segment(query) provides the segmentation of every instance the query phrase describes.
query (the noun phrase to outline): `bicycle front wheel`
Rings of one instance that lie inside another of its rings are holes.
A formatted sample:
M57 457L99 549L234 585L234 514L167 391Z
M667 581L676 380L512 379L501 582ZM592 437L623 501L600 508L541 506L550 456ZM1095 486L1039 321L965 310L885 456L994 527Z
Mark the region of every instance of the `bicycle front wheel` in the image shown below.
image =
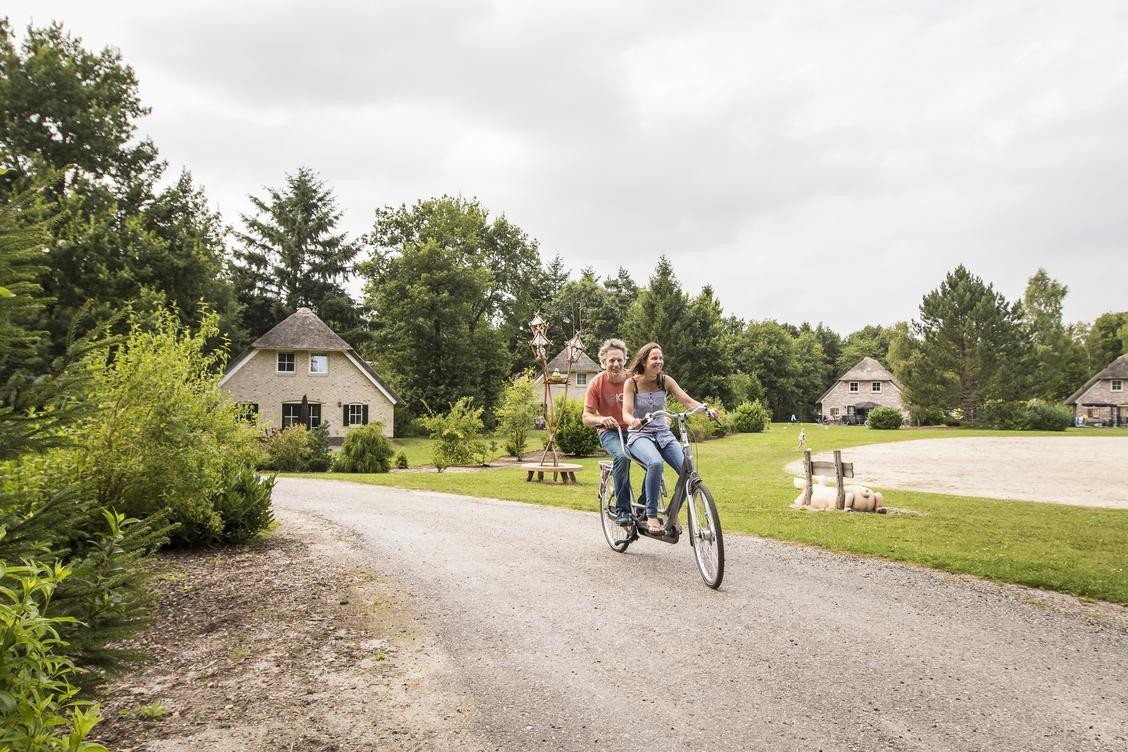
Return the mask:
M718 588L724 576L724 554L723 539L717 510L712 495L704 484L698 483L689 494L688 503L688 523L691 543L698 569L706 585L714 589Z
M617 504L613 480L609 476L601 482L601 491L599 495L600 503L599 513L605 538L609 546L618 553L625 552L630 542L627 528L619 525L616 521L617 513L616 508Z

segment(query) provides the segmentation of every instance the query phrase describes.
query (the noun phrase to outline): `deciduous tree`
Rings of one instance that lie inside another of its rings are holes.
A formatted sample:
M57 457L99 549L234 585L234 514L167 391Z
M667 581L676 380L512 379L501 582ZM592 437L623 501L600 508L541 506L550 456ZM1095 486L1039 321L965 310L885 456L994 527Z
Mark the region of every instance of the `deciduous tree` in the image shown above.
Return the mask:
M537 244L504 217L492 219L479 202L446 196L417 202L416 206L380 209L368 241L374 248L373 258L360 267L367 280L364 293L373 328L372 358L394 376L396 386L418 416L424 404L434 411L445 410L462 396L471 396L485 411L488 422L504 381L518 361L526 363L527 320L531 317L531 289L540 269Z

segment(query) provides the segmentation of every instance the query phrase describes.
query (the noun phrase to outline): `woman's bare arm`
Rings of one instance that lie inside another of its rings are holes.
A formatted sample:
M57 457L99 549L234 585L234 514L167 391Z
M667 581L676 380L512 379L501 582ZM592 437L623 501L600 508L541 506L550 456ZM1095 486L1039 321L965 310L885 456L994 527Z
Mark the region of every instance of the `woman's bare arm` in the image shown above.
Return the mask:
M622 412L622 419L632 428L637 427L638 420L634 416L634 406L636 390L633 378L628 378L624 385L624 396Z

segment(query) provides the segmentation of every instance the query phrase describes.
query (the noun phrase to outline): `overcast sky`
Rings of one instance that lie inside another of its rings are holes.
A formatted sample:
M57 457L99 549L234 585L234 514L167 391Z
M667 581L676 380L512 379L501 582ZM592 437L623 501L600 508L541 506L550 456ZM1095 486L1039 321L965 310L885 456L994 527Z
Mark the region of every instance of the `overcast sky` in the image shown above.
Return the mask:
M59 20L89 48L117 47L139 77L142 99L153 111L140 125L176 173L188 167L229 224L248 210L247 193L262 194L300 166L313 168L338 195L345 229L356 236L370 228L374 209L444 194L476 197L494 214L504 214L539 242L543 260L559 253L575 274L588 265L605 277L622 265L643 285L664 252L690 295L711 284L727 313L746 319L823 322L844 334L865 325L916 318L920 299L960 262L1014 300L1039 266L1067 285L1066 320L1091 320L1104 311L1128 309L1128 2L1121 0L1022 1L1018 0L872 0L789 2L488 2L484 0L139 2L8 0L3 9L17 30Z

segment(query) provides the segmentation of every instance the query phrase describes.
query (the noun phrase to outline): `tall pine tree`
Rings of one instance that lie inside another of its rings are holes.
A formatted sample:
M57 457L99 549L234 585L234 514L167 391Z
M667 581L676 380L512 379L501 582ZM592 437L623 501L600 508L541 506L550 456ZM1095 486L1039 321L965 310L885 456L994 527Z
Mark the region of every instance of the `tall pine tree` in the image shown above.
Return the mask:
M925 295L920 306L920 320L913 325L920 340L918 353L905 378L909 400L918 410L947 412L960 408L964 421L974 422L984 401L988 399L1011 399L1024 397L1020 371L1025 356L1020 321L1021 305L1010 303L991 286L960 265L946 276L940 287Z
M285 175L283 188L268 188L266 198L249 196L257 213L242 218L246 230L234 234L242 245L234 253L236 286L245 306L244 325L253 337L260 335L302 306L312 307L325 323L356 347L360 347L362 337L360 311L343 287L360 247L337 230L341 217L333 192L312 170L301 166L296 173Z

